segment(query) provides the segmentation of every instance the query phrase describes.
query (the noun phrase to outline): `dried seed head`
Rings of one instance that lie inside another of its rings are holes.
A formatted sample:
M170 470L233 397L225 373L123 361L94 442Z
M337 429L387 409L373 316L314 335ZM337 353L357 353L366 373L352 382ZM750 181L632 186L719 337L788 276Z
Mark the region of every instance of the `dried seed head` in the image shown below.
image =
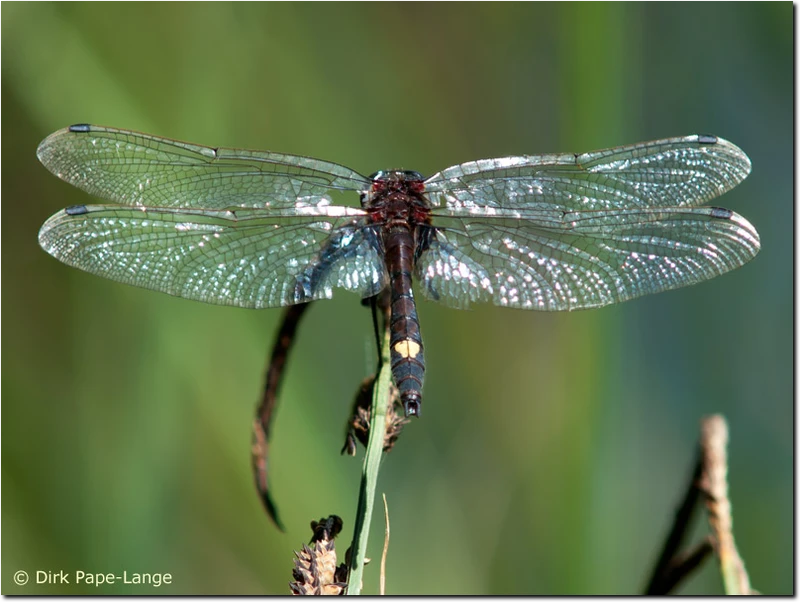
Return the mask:
M341 531L343 522L340 517L332 515L317 521L311 521L311 527L313 534L309 545L303 545L301 552L295 552L295 567L292 572L294 580L289 584L292 595L342 595L347 584L347 566L343 564L337 566L337 560L334 539Z
M352 415L348 425L346 439L342 452L352 456L356 454L356 440L366 447L368 441L372 399L375 375L364 380L361 385L354 401ZM390 384L390 403L387 411L386 422L386 433L383 450L385 453L390 451L393 447L404 427L410 420L406 418L402 403L399 397L399 393L395 385Z

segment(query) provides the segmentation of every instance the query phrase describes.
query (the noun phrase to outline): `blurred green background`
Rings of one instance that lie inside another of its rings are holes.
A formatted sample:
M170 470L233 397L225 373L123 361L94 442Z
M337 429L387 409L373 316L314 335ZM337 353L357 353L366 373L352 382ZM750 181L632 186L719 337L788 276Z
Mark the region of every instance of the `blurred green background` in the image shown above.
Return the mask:
M375 368L370 314L347 292L311 308L289 365L272 446L273 485L288 533L276 532L265 516L250 479L250 421L281 310L254 311L208 306L121 285L65 267L39 249L35 233L48 216L66 205L90 202L87 195L53 178L35 159L37 143L55 129L80 121L132 129L209 145L260 148L333 160L367 174L382 168L408 168L428 174L465 160L519 154L588 150L670 136L711 132L742 146L754 163L751 177L716 203L747 216L761 233L763 250L753 262L712 282L595 311L553 314L480 307L465 313L419 301L428 365L424 410L385 461L379 488L388 498L392 529L387 571L389 593L526 594L635 593L641 589L654 562L691 469L701 416L720 411L730 422L730 477L736 538L755 588L770 595L793 592L793 28L791 3L769 4L104 4L2 4L2 352L2 593L117 593L228 594L287 593L294 551L310 538L309 521L335 512L345 519L340 552L350 543L361 461L340 456L345 417L359 382ZM174 583L157 590L135 586L13 585L13 573L18 571L171 572ZM721 593L721 579L710 561L679 590L685 594ZM375 516L364 591L376 593L383 520ZM700 520L694 537L707 533Z

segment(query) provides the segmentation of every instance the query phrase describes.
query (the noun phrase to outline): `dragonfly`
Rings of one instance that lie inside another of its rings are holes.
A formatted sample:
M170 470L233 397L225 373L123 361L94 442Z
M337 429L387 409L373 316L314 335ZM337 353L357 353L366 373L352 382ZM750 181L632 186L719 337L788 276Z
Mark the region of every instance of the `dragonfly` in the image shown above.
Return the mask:
M705 281L741 266L760 252L759 234L747 220L731 210L703 205L740 184L751 170L747 155L731 142L708 134L677 137L584 153L526 155L478 160L451 166L427 178L412 170L381 170L367 177L334 162L275 152L208 147L120 129L80 124L53 133L41 143L36 154L46 168L63 180L107 202L67 207L49 218L38 233L41 248L64 263L116 281L202 302L248 308L272 308L331 298L337 288L369 298L389 290L391 369L407 416L420 414L425 366L424 349L414 293L451 307L463 309L480 302L527 310L556 311L595 308Z

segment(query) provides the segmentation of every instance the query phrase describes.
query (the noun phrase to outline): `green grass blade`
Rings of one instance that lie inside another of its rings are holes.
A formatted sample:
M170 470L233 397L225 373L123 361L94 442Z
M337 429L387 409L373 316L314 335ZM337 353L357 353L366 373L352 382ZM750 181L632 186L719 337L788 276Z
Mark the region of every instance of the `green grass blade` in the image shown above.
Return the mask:
M381 352L381 367L373 392L370 431L362 472L360 491L355 522L353 542L351 548L351 558L349 582L347 595L359 595L362 587L363 571L371 519L373 511L379 468L382 459L386 428L386 417L390 398L391 370L389 352L389 331L387 327L384 334Z

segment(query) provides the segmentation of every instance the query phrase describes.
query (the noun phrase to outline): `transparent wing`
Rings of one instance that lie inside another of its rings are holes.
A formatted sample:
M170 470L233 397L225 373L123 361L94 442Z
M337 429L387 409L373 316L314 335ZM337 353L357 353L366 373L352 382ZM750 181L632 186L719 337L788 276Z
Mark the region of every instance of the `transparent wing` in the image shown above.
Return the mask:
M564 211L630 209L649 207L687 207L701 205L733 188L750 173L750 161L741 149L721 138L697 135L661 140L581 154L563 154L511 157L474 161L450 167L425 181L425 190L437 214L452 215L515 216L520 212L557 209Z
M598 307L653 293L698 283L743 265L758 253L760 244L757 232L744 218L726 209L707 207L565 212L555 210L530 212L516 219L456 218L437 218L435 232L431 234L427 250L421 253L415 267L418 286L427 297L451 306L464 308L473 302L490 302L502 306L551 311Z
M314 215L314 210L307 211L308 215L282 215L277 212L265 217L263 211L248 210L228 211L174 210L159 208L129 208L109 205L69 207L46 220L39 233L39 244L54 257L74 267L121 282L203 302L251 308L275 307L332 297L332 288L339 287L367 297L379 293L386 281L385 267L378 253L373 228L361 226L360 210L341 211L341 216Z
M100 198L126 205L161 207L211 209L242 208L273 208L323 206L331 204L331 193L338 191L361 191L369 188L369 181L354 171L337 164L305 157L258 151L206 147L124 130L79 124L56 132L40 143L37 155L46 168L63 180Z

